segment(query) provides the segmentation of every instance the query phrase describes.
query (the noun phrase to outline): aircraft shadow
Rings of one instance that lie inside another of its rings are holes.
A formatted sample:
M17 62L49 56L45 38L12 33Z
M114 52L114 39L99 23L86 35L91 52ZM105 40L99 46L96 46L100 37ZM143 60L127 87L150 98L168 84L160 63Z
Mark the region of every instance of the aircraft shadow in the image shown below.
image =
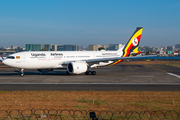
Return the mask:
M66 76L70 76L70 74L67 74L66 71L59 71L45 72L39 73L41 72L33 71L25 71L24 73L25 77L27 75L32 75L30 76L35 75L33 76L38 75L44 75L42 76L49 75L47 76L51 75L55 75ZM1 73L0 71L0 76L15 76L20 75L20 72L18 71L13 71L15 72L12 71L10 72L5 72Z

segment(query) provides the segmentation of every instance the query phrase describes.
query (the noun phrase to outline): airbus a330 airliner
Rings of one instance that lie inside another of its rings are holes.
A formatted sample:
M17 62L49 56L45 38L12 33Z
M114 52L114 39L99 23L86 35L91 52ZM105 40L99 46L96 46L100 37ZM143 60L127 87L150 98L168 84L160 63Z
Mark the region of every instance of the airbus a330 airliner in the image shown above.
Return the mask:
M137 56L128 57L132 55L129 53L133 53L138 54L141 52L138 49L143 28L141 27L137 27L135 31L126 44L120 49L116 51L35 51L21 52L13 54L9 56L5 59L2 62L6 65L16 68L20 68L20 75L24 77L24 69L36 69L41 72L44 70L51 71L54 69L65 68L67 69L67 73L72 74L80 74L84 73L87 75L96 75L96 71L91 71L91 68L94 68L102 66L107 66L116 64L120 62L124 59L127 59L136 57Z

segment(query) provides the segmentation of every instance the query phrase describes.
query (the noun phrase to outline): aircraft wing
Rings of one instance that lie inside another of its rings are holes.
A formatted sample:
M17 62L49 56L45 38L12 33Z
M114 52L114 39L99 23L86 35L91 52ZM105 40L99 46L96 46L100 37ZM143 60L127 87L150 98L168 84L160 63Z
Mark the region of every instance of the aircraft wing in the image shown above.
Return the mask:
M127 59L139 58L148 57L154 57L158 55L145 55L143 56L139 56L125 57L120 57L108 58L94 59L86 60L87 63L100 62L111 61L115 61Z
M84 60L80 60L81 62L85 62L89 64L91 64L99 62L113 61L115 61L127 59L139 58L148 57L155 57L159 55L145 55L143 56L139 56L125 57L121 57L107 58L94 59L90 59L86 60L88 59ZM76 62L74 61L68 61L62 64L66 65L72 62Z

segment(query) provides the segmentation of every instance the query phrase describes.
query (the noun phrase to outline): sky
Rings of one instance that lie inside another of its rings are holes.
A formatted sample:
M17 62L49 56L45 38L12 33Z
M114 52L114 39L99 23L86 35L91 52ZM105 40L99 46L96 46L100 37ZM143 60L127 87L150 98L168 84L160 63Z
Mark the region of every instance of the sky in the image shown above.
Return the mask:
M12 45L21 47L25 47L25 44L73 44L83 46L87 46L90 44L99 44L103 45L112 44L125 44L129 39L137 27L143 27L143 31L141 39L140 46L150 46L154 47L169 46L173 46L176 44L180 44L180 0L0 0L0 47L3 46L8 47Z

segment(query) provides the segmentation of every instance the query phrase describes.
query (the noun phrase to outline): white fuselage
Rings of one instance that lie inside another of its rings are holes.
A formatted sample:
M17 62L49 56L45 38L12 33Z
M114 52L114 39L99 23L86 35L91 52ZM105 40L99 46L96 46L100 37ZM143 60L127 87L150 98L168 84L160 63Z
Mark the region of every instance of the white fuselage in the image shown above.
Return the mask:
M76 61L82 61L94 59L110 58L117 57L121 57L123 53L121 52L123 51L31 51L27 52L21 52L10 55L11 56L15 57L9 59L7 56L7 59L3 60L3 63L9 66L17 68L30 69L42 69L53 68L51 69L60 68L64 68L68 66L64 65L64 63L66 63ZM91 65L91 67L103 66L109 64L113 62L114 61L109 61L105 62L99 62Z

